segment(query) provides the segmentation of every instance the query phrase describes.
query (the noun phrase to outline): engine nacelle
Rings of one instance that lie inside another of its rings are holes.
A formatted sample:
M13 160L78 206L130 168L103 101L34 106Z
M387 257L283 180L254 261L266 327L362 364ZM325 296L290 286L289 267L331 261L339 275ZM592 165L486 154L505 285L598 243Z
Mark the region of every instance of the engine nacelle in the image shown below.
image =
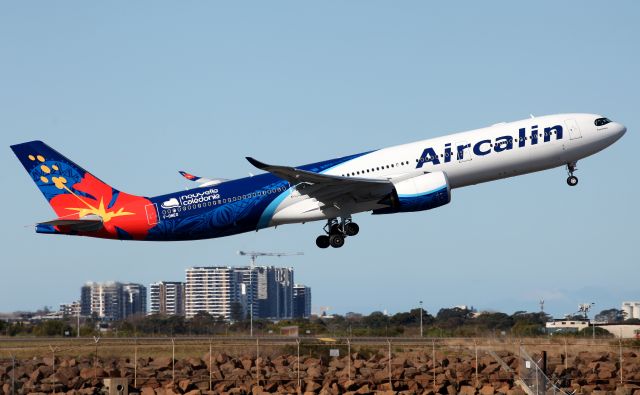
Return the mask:
M381 201L382 204L389 204L389 207L381 209L374 210L372 214L386 214L402 212L412 212L433 209L448 204L451 199L450 188L448 180L445 173L441 172L434 172L421 175L395 183L393 192L386 198Z

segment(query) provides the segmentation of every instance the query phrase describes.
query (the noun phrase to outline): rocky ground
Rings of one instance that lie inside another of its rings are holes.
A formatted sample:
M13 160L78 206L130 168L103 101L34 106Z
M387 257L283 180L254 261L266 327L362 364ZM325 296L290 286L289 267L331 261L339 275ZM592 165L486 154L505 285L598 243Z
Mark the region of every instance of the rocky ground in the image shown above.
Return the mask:
M129 359L57 358L39 358L15 361L15 369L10 359L0 361L0 395L12 394L11 385L13 379L16 394L45 393L89 394L99 393L103 387L103 379L110 377L125 377L129 379L129 393L137 392L143 395L224 393L235 394L283 393L348 394L396 393L407 394L525 394L516 381L516 375L527 376L523 361L513 354L501 352L496 355L514 372L510 372L492 356L483 352L478 359L478 377L474 355L449 355L439 352L434 365L430 353L397 354L390 360L380 354L367 358L357 353L339 358L318 358L301 356L299 365L295 355L259 358L248 356L231 357L223 353L174 361L170 358L140 358L136 363ZM566 360L562 355L550 355L547 371L569 393L616 394L640 395L640 358L634 352L626 352L623 356L621 384L619 354L604 352L582 352Z

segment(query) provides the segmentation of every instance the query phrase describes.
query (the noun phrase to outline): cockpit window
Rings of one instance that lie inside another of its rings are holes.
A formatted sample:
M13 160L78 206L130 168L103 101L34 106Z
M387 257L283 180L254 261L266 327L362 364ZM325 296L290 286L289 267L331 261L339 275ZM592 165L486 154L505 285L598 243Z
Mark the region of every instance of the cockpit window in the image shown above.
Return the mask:
M599 118L594 121L594 122L596 126L602 126L607 124L613 121L609 120L611 119L605 118Z

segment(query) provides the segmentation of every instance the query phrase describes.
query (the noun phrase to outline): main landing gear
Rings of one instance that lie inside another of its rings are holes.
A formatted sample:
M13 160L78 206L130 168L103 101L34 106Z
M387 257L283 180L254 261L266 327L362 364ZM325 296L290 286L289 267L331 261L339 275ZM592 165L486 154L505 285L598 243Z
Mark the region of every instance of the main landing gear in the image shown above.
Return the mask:
M344 218L340 221L335 218L328 220L324 228L326 235L317 236L316 245L320 248L327 248L330 246L334 248L339 248L343 246L345 242L345 238L348 236L356 236L359 232L359 226L349 218Z
M569 176L566 181L569 186L576 186L578 183L578 178L572 173L577 170L576 166L577 164L576 162L572 162L567 164L567 169Z

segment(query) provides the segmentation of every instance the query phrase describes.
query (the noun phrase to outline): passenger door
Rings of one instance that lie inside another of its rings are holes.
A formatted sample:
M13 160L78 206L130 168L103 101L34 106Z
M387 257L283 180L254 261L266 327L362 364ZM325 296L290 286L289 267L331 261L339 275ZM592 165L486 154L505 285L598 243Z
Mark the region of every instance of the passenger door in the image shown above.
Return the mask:
M578 139L582 137L581 132L575 120L576 119L567 119L566 121L565 119L565 124L568 130L570 136L570 140Z

